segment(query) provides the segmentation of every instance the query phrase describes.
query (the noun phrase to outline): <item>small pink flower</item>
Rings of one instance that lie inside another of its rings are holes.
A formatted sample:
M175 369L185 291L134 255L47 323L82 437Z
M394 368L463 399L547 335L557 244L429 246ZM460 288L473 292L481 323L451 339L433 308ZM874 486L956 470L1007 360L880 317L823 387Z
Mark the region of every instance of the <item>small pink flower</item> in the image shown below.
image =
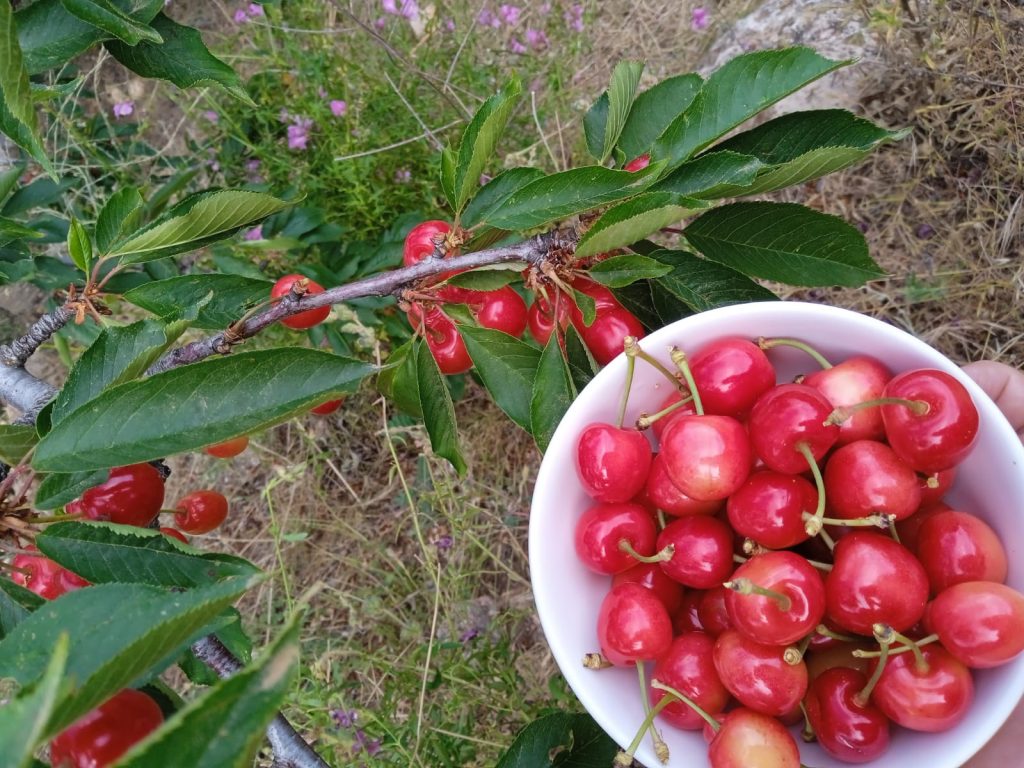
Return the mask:
M248 12L251 17L255 18L264 16L264 10L261 4L254 3L250 3L248 6Z
M528 50L526 46L516 38L514 37L509 40L508 48L513 54L525 54Z
M552 6L550 2L545 2L538 7L538 13L542 16L546 16L550 14Z
M528 46L535 50L541 50L547 47L549 43L545 31L528 27L525 33L525 41Z
M496 29L501 27L501 19L490 10L485 8L478 13L477 22L482 26L489 26Z
M245 167L246 171L250 173L259 172L261 165L261 160L253 158L245 162Z
M403 168L396 171L394 177L395 183L409 183L412 177L411 174L411 170Z
M262 230L261 226L256 226L246 231L244 236L244 240L249 241L255 241L263 239L262 234Z
M133 114L134 110L134 101L128 100L123 102L115 103L112 108L112 112L115 118L127 117Z
M310 130L313 126L313 120L308 118L296 117L294 123L287 128L287 138L288 148L294 150L306 150L308 147L309 135Z
M449 18L445 20L444 25L446 30L450 32L454 32L456 28L455 20Z
M382 16L377 18L374 22L374 26L378 29L384 29L387 23L387 18Z
M245 9L241 9L236 10L233 16L234 22L239 24L244 23L248 21L248 15Z
M335 99L330 101L329 106L334 117L341 117L345 115L347 111L347 103L343 100L339 100Z
M203 117L210 122L216 124L219 120L219 114L215 111L211 110L203 111Z
M499 8L499 14L503 21L510 26L515 26L519 21L521 13L521 9L517 6L509 4L502 4Z
M584 8L582 4L576 3L569 9L564 12L563 17L569 27L576 32L582 32L584 28L583 13L584 15Z
M693 9L691 21L691 29L694 31L700 31L705 29L708 27L710 19L709 14L706 8L700 6Z
M419 17L419 9L416 0L382 0L382 6L385 12L393 15L397 15L411 20Z

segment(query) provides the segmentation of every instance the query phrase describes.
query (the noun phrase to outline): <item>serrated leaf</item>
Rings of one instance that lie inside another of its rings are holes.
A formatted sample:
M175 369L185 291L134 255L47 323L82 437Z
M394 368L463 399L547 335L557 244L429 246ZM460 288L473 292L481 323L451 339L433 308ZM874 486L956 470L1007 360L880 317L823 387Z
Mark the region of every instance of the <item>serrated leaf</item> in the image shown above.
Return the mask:
M651 191L665 191L697 198L718 198L736 195L740 189L745 193L755 181L757 175L764 167L763 163L757 158L751 155L725 150L719 151L716 147L716 151L705 154L686 162L653 187Z
M39 135L37 117L15 22L10 0L0 0L0 130L37 160L53 176L53 171Z
M459 326L467 349L483 383L496 403L516 424L529 432L531 425L531 401L533 384L540 356L539 350L503 332L481 327Z
M23 693L13 700L5 702L2 707L3 717L0 717L0 760L5 768L21 768L31 764L35 750L42 739L46 725L51 717L58 699L58 695L64 683L64 672L68 657L69 644L67 635L61 635L52 649L52 655L40 681L27 693Z
M552 333L540 356L531 397L531 432L541 452L545 451L559 423L573 400L574 394L568 368L558 341L558 334Z
M413 344L411 352L415 359L417 376L417 389L420 408L434 453L448 460L460 475L465 473L466 465L460 449L455 413L450 392L431 352L425 343Z
M665 129L653 145L652 159L667 161L670 168L676 167L729 131L786 96L830 72L852 62L828 60L807 47L794 47L785 49L753 52L740 55L723 65L708 78L689 107Z
M521 95L521 84L518 78L512 78L499 93L488 98L478 110L464 131L461 141L453 181L456 213L460 213L479 185L479 178L487 164L492 158L498 142Z
M418 387L418 379L416 355L413 349L416 339L411 339L392 351L385 365L378 376L378 387L382 394L391 399L402 411L413 416L422 417Z
M513 743L494 768L593 768L597 766L610 766L619 750L618 746L597 724L590 716L584 713L572 713L556 712L544 716L527 725L516 737Z
M239 76L232 68L209 52L197 29L177 24L162 13L153 18L152 27L163 39L163 43L142 42L132 47L118 40L111 40L104 44L113 57L126 67L142 77L164 79L181 88L187 88L203 85L221 86L233 97L252 107L256 106L247 92Z
M776 300L778 296L743 274L724 265L708 261L686 251L657 251L652 257L671 269L667 274L653 281L656 287L669 293L681 301L694 313L732 304ZM681 318L662 314L662 319L665 324ZM663 303L659 309L663 314L665 307Z
M98 252L105 254L123 237L137 228L144 206L144 202L138 189L134 187L126 187L119 190L108 199L99 214L96 225L96 241Z
M215 274L192 274L146 283L124 293L124 299L166 320L175 319L190 308L195 306L205 299L209 299L199 310L190 326L202 329L223 329L240 318L251 309L268 298L273 284L269 281L235 275Z
M71 370L64 386L56 397L50 418L52 426L57 424L78 408L98 396L107 388L137 378L179 337L184 328L179 325L173 328L155 320L141 320L126 326L109 326L103 329L89 348L84 352Z
M43 598L23 587L5 578L0 577L0 641L12 631L14 627L26 618L35 610L46 602Z
M222 681L174 715L158 729L120 758L115 765L120 768L250 768L264 740L264 729L277 713L278 708L290 692L297 673L299 657L299 625L297 617L293 618L256 662Z
M588 151L594 158L599 160L603 152L609 106L609 98L606 91L591 105L584 117L583 124Z
M67 246L70 257L76 266L84 273L88 274L93 260L93 254L92 245L87 232L80 222L75 218L71 218L67 239Z
M713 209L692 222L685 230L686 239L706 257L748 275L803 286L834 285L857 286L868 280L880 277L885 274L871 258L863 234L842 219L792 203L742 202Z
M74 16L130 45L135 45L143 41L159 44L164 40L151 26L137 21L108 0L60 0L63 7Z
M588 271L588 277L596 282L611 288L620 288L640 280L660 277L672 271L672 267L649 257L633 254L624 254L610 258L593 265Z
M566 360L571 380L576 391L581 391L594 376L600 368L596 361L585 345L580 335L573 326L569 324L564 332Z
M27 425L12 425L0 424L0 460L11 466L17 465L38 441L38 436L34 427Z
M553 174L529 183L509 196L502 205L485 219L486 223L507 230L523 230L533 228L638 194L646 189L663 169L663 165L655 164L635 173L596 166L588 166Z
M459 273L448 279L446 284L478 291L490 291L499 289L515 281L520 275L521 267L511 267L503 264L501 269L492 269L486 268Z
M440 182L442 191L448 204L453 210L456 209L455 176L455 169L457 160L455 152L450 146L446 146L441 152L440 163Z
M70 652L66 669L66 677L73 682L75 688L59 704L47 727L47 736L56 733L122 688L133 685L162 670L193 640L212 629L211 622L255 583L254 579L232 578L208 586L176 592L138 584L105 584L72 591L38 608L14 628L0 643L0 677L10 677L23 686L33 684L44 673L50 650L64 632L70 636Z
M601 155L598 160L603 164L612 153L628 117L645 64L639 61L621 61L615 65L608 91L608 113L605 121Z
M681 220L688 214L709 207L707 203L667 192L646 192L619 204L604 212L591 226L581 238L576 249L576 256L581 257L592 256L629 245L657 232L663 227Z
M584 324L587 328L592 325L596 318L596 302L594 298L585 292L572 288L572 297L575 304L580 313Z
M256 566L242 558L215 553L203 552L164 535L158 531L108 523L70 521L49 525L36 539L36 545L43 554L94 584L116 582L187 588L213 583L231 577L253 577L260 572Z
M648 151L656 139L668 126L675 119L687 109L701 88L704 80L694 72L668 78L636 96L618 141L618 147L629 161Z
M120 258L120 264L135 264L161 258L227 238L239 230L287 207L289 203L263 193L239 190L209 190L191 195L171 208L152 223L128 236L107 255Z
M34 457L34 466L42 471L73 472L137 463L196 449L269 427L306 411L324 401L345 393L348 385L368 375L373 369L367 364L315 350L299 348L280 348L246 352L227 357L207 360L115 386L64 418L39 442Z
M474 227L483 221L496 210L502 206L507 198L515 192L530 183L545 176L544 172L539 169L530 167L518 167L504 171L490 181L479 190L463 211L461 219L462 225L466 227Z
M39 231L25 226L21 223L5 217L0 217L0 246L4 246L14 240L27 238L34 239L40 238L43 234Z
M103 483L108 479L109 473L107 469L61 474L52 474L45 477L37 488L33 505L39 510L52 510L64 505L78 498L87 489Z

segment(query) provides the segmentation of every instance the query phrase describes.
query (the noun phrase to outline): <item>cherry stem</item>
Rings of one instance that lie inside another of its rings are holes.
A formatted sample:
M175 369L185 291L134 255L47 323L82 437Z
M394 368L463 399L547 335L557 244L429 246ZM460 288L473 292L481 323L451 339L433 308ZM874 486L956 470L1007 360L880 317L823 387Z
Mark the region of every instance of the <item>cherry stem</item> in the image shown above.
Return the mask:
M889 514L880 513L861 518L845 519L839 518L821 517L822 524L849 527L875 527L883 529L888 529L891 522L895 519L893 515ZM814 517L808 513L804 513L804 521L814 520Z
M722 586L741 595L756 595L768 598L774 600L781 611L786 612L792 609L792 600L786 595L777 591L762 587L745 578L739 578L733 580L724 582Z
M584 655L583 660L583 666L588 669L595 670L599 670L609 668L614 665L609 661L599 652L592 652Z
M652 725L655 717L666 707L677 700L676 695L665 695L657 704L648 711L636 735L626 750L618 753L615 758L613 765L623 768L629 768L632 764L634 753L641 743L646 732ZM651 687L658 687L657 681L652 680Z
M827 419L823 422L823 426L838 425L850 418L856 412L867 408L885 405L902 405L908 408L917 416L927 415L930 411L931 407L927 401L921 400L912 400L904 398L882 397L834 409Z
M821 535L828 545L830 538L823 532L826 493L822 475L812 451L806 442L801 441L794 446L804 457L808 464L814 478L818 496L816 510L813 516L805 521L805 530L809 536ZM829 545L830 549L834 547L834 543Z
M670 695L665 697L661 701L674 697L686 704L707 723L717 733L721 727L721 723L708 713L693 700L678 690L655 679L651 679L651 687L665 692Z
M764 547L754 540L748 537L744 539L742 547L743 551L746 555L753 556L765 553L772 550L770 550Z
M813 636L813 633L801 640L797 646L790 646L786 648L783 655L783 659L788 665L793 666L797 665L802 661Z
M920 650L920 646L928 645L939 640L939 636L935 633L918 640L914 641L899 633L894 633L897 641L902 644L900 648L890 649L889 655L911 652L915 654L915 664L920 672L925 673L930 669L928 664ZM856 658L875 658L881 655L881 651L869 651L858 649L851 652Z
M673 556L675 552L675 548L674 544L668 544L665 548L651 556L645 556L638 553L628 539L623 538L619 542L618 546L619 550L640 562L647 563L656 563L670 560Z
M669 750L657 728L653 727L653 721L650 729L652 740L654 750L660 762L667 763L669 755ZM637 661L636 664L641 695L645 716L649 714L651 709L649 699L647 692L647 688L644 664L642 661Z
M617 426L622 429L624 421L635 370L636 350L636 342L635 338L631 336L627 336L624 341L624 350L627 360L626 381L620 404Z
M663 510L659 509L656 512L659 530L664 530L665 527L667 527L667 521L666 516Z
M896 520L894 515L890 515L888 522L888 530L890 534L894 541L898 543L902 543L900 539L896 525Z
M768 339L764 337L760 337L757 342L758 345L761 349L766 351L779 346L786 346L795 348L805 352L809 355L825 370L832 368L833 366L828 359L807 343L791 338L776 338Z
M803 701L801 699L799 706L804 720L804 724L801 731L801 738L806 743L810 743L816 741L816 734L813 727L810 722L807 710Z
M815 634L833 639L838 641L847 642L855 642L861 639L861 638L843 634L835 631L823 624L819 624L815 629Z
M703 416L704 412L702 402L693 377L691 369L688 363L686 354L680 349L676 347L670 347L670 357L681 373L686 381L689 390L692 396L695 410L697 414Z
M871 677L863 689L854 696L854 701L861 707L867 706L869 699L883 672L889 655L891 644L896 640L896 633L887 625L877 622L873 627L873 633L876 640L880 645L879 660Z
M642 349L635 337L626 337L624 340L624 347L627 354L630 354L630 348L633 347L633 354L656 369L671 382L676 389L681 389L678 375L673 373L662 363L657 359Z
M937 473L927 476L925 484L930 489L935 489L939 487L940 482Z
M653 414L643 414L637 419L636 424L637 429L642 430L649 428L652 424L660 419L692 401L692 396L688 396L671 404L660 411Z

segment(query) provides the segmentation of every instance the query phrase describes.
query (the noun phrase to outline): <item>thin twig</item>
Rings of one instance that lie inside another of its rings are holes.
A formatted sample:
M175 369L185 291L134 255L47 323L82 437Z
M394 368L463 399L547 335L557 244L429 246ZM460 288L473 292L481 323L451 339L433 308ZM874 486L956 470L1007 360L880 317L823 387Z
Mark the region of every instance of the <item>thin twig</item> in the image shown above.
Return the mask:
M6 344L0 345L0 364L15 367L23 367L32 354L56 332L62 328L74 315L73 311L65 306L61 306L39 318L24 335Z

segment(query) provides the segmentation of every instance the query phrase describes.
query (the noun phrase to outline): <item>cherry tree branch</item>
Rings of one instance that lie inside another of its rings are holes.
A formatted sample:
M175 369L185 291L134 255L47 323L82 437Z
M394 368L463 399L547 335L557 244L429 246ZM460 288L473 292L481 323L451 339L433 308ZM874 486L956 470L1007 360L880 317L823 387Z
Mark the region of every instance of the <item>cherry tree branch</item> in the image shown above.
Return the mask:
M38 413L56 394L56 389L46 382L39 379L21 367L14 367L0 364L0 401L6 402L23 414L21 421L33 421Z
M0 364L13 367L23 367L32 354L56 332L62 328L73 317L74 311L65 306L61 306L39 318L24 335L6 344L0 345Z

